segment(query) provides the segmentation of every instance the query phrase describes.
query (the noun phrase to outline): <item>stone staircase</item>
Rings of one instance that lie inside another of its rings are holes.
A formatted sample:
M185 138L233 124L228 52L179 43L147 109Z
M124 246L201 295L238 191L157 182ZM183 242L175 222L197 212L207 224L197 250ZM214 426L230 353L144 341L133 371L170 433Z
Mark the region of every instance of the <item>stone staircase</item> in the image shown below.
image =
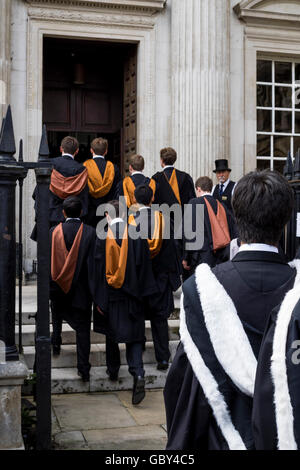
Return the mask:
M125 353L125 344L120 344L121 364L118 381L114 382L110 381L106 373L105 336L91 331L91 347L90 362L92 366L89 383L84 383L77 374L76 361L76 344L75 333L69 325L63 323L61 355L52 358L52 393L57 394L128 390L132 388L133 380L128 370ZM36 286L24 287L23 304L22 331L23 353L24 361L32 373L35 355L34 338L35 329L34 318L27 318L36 312ZM150 322L146 320L146 349L143 356L145 370L146 388L155 389L164 387L167 372L157 370L151 331ZM172 362L179 340L179 319L169 320L169 331L171 358ZM175 293L175 305L177 311L179 307L179 293ZM31 394L31 387L24 387L24 394ZM16 328L16 344L18 344L18 332L19 328L17 323Z

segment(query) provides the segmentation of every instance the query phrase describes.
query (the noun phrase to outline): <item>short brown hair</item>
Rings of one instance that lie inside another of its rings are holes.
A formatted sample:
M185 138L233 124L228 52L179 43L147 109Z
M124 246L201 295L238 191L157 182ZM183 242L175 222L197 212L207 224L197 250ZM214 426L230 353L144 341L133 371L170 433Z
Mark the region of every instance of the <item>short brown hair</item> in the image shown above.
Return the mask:
M169 147L162 149L160 152L160 157L162 161L165 165L174 165L177 159L177 155L176 151L172 148L170 147Z
M140 155L131 155L129 159L129 163L135 171L143 171L144 169L145 163L144 158Z
M200 188L202 191L211 192L213 187L213 183L211 179L209 177L205 176L197 179L195 185L195 189Z
M92 150L94 151L96 155L101 155L102 157L107 150L108 148L108 141L105 139L101 137L97 138L96 138L92 141L91 146Z
M65 136L61 142L61 146L64 152L69 154L74 155L75 153L79 148L79 144L78 140L74 137L70 136Z

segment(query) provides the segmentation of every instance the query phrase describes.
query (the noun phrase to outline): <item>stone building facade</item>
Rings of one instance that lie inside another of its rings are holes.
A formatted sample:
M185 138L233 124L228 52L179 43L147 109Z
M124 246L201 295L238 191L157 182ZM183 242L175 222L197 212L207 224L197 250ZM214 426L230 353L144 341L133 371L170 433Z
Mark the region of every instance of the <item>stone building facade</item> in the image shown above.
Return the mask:
M289 150L294 154L300 145L300 106L298 102L297 88L300 77L300 1L294 0L0 0L0 112L2 117L9 102L12 106L16 139L24 138L24 159L36 159L43 120L47 125L54 143L63 132L81 132L80 137L114 133L122 166L126 168L126 158L133 151L141 153L146 159L146 173L151 174L159 168L159 149L169 145L175 147L178 153L178 168L189 172L195 177L212 174L215 158L228 158L232 169L232 178L236 180L251 169L269 167L281 170L285 155ZM99 49L100 77L110 77L111 64L117 64L123 56L129 57L123 76L119 75L120 93L114 88L114 98L108 96L103 88L80 90L80 86L85 82L82 57L76 64L76 52L72 52L73 45L88 53L88 47L101 48L101 43L106 49ZM33 223L33 204L31 198L34 185L33 174L27 178L25 189L25 232L24 236L25 270L30 273L35 255L35 244L28 239ZM68 50L74 58L72 88L58 90L59 71L70 66L59 55ZM57 63L56 76L54 64L47 75L48 57ZM131 59L128 54L131 46L135 48ZM114 119L114 105L119 115Z

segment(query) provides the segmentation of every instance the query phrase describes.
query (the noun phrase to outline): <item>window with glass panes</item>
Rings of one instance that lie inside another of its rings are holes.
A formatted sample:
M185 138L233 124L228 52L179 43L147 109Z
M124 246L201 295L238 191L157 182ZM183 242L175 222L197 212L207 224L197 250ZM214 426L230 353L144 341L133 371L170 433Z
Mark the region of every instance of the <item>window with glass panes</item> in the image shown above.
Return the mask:
M291 61L266 59L259 59L257 62L257 168L260 169L270 168L282 172L289 150L293 158L300 145L300 62Z

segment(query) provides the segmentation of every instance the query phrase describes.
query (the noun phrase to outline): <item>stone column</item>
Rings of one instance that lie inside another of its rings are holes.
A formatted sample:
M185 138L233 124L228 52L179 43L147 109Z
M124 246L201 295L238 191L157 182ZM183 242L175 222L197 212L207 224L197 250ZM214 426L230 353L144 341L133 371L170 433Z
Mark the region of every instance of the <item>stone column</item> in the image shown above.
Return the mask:
M9 92L10 74L10 33L11 11L11 0L1 0L0 5L0 121L3 118L7 108Z
M212 176L215 159L226 158L230 160L229 147L230 95L229 91L230 55L230 0L172 0L171 4L172 14L172 124L172 143L178 153L178 167L188 172L195 178L201 176Z

